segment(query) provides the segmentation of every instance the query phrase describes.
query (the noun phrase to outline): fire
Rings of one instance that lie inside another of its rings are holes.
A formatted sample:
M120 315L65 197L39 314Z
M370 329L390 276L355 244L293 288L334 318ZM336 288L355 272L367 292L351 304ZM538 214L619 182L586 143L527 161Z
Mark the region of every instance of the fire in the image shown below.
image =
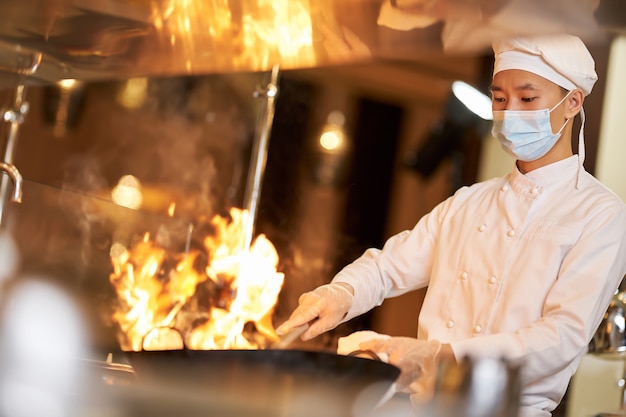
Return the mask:
M276 249L264 235L258 235L249 250L244 252L244 225L248 218L246 211L234 208L230 212L230 218L215 216L209 223L214 232L204 237L201 249L187 246L181 253L171 253L153 241L149 234L130 248L114 243L110 252L113 269L110 280L116 291L118 301L112 319L118 326L122 350L173 349L184 347L191 349L261 349L277 339L271 320L272 313L284 280L284 274L276 271L279 259Z
M219 68L243 68L251 70L267 70L277 64L285 68L315 65L319 61L314 45L314 16L318 19L323 18L319 3L308 0L254 0L239 2L224 0L205 1L201 0L170 0L165 2L153 3L152 20L163 37L162 41L169 44L173 51L181 52L181 57L197 56L194 62L187 62L187 71L194 71L194 65L201 65L204 58Z
M313 47L313 33L308 0L257 0L258 15L251 13L243 16L243 41L247 55L245 59L256 60L255 64L262 68L270 67L278 62L289 67L299 65L309 66L315 64L315 53Z

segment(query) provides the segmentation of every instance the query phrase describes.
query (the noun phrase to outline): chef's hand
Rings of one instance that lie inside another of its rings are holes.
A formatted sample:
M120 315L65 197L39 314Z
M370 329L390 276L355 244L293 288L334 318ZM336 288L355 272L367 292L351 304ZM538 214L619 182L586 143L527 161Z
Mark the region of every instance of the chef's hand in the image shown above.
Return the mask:
M291 330L306 323L310 323L310 327L307 330L301 337L304 341L312 339L318 335L336 327L346 315L352 305L354 290L351 285L344 283L330 283L319 287L309 292L302 294L299 299L299 305L292 313L289 319L276 329L276 333L280 335L286 334Z
M387 339L377 339L361 343L359 347L363 350L370 350L379 354L383 353L388 355L390 364L394 365L399 368L401 372L396 382L396 389L400 391L428 396L433 390L436 376L438 356L442 346L440 342L436 340L432 340L426 341L408 337L394 337Z

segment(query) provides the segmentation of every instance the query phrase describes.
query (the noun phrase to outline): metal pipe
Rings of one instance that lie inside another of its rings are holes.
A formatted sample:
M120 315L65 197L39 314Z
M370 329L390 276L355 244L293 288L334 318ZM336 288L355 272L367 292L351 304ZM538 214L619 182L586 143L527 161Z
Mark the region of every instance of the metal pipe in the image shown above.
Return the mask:
M23 180L22 176L18 170L14 165L3 162L0 162L0 169L8 174L13 183L13 192L11 197L11 201L21 203L22 197Z
M25 85L18 85L15 90L10 108L3 110L2 115L4 121L10 124L3 154L0 168L6 172L13 181L12 190L10 190L9 178L2 176L0 183L0 227L2 227L6 216L5 211L9 196L12 195L11 200L17 202L21 202L22 188L22 176L13 164L15 149L19 130L19 126L23 123L25 115L28 113L29 106L25 99L26 88Z
M257 121L256 133L248 175L243 205L248 214L248 218L244 221L244 251L248 251L252 242L262 185L262 182L266 165L269 139L273 122L275 109L275 100L278 93L278 84L279 68L276 64L273 68L270 74L270 80L265 88L260 88L254 93L255 97L261 97L265 99L260 111Z
M38 69L42 61L43 56L41 52L33 52L30 56L30 62L26 66L22 67L16 67L10 66L0 65L0 71L18 74L19 75L31 75L35 73Z

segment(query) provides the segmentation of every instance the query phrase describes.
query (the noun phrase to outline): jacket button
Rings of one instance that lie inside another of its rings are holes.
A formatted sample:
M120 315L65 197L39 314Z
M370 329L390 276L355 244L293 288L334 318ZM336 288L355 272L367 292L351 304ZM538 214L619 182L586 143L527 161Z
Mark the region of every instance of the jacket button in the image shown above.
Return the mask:
M497 280L495 276L493 276L489 279L489 283L491 284L495 284Z
M510 229L507 233L508 236L511 237L515 236L516 232L514 229Z
M453 320L449 320L446 324L446 327L451 328L453 328L455 324Z
M484 224L480 226L479 225L478 231L480 232L484 232L486 229L486 225Z
M463 272L461 275L461 279L463 280L467 280L469 275L467 272Z
M479 325L478 325L474 327L474 331L476 334L480 334L482 331L482 327Z

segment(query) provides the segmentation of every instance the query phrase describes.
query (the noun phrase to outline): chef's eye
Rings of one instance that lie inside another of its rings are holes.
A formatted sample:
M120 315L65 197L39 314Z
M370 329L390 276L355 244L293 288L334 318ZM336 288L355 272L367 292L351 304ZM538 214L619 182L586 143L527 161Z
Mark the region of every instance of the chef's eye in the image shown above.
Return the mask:
M535 100L537 98L535 97L523 97L522 96L521 101L528 103L529 103Z
M492 99L493 103L494 102L500 103L505 101L506 100L502 97L495 97L495 95Z

